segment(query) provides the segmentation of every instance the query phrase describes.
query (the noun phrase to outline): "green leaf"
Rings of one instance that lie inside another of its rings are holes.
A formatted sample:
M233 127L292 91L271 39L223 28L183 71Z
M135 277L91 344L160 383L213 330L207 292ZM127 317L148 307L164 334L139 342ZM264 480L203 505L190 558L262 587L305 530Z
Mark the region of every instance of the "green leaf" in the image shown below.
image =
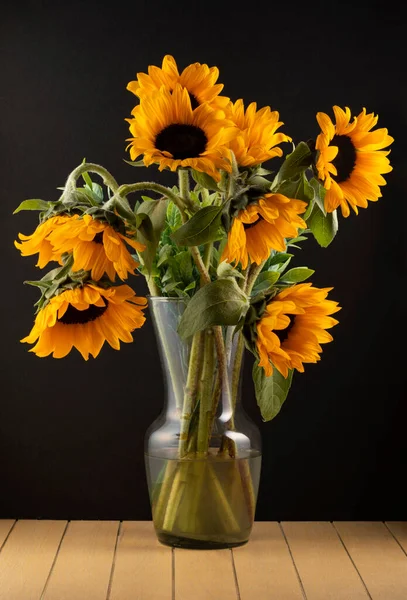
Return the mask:
M131 161L124 159L124 163L125 162L130 165L136 167L145 167L144 161L145 160L141 159L137 161Z
M291 269L284 274L280 281L286 283L298 283L304 281L310 277L315 271L306 267L298 267Z
M281 182L292 178L304 172L312 163L312 154L308 145L304 142L300 142L292 153L287 156L273 182L273 186Z
M277 265L285 263L287 260L291 259L294 255L289 253L279 252L276 253L276 254L267 260L267 268L268 268L273 265Z
M209 190L216 191L219 189L216 181L209 175L205 173L192 169L191 172L192 176L196 183L197 183L202 187Z
M141 243L145 244L146 248L142 251L141 256L148 272L150 273L152 268L161 234L164 228L167 210L168 199L161 199L154 202L144 202L140 204L136 216L144 214L148 216L151 224L151 229L149 225L147 230L138 229L137 238ZM143 221L143 225L148 222L147 219Z
M338 222L336 210L331 213L324 215L316 203L308 220L307 224L319 245L326 248L333 240L338 230Z
M92 190L92 185L93 183L91 178L88 173L89 172L84 172L83 174L82 172L82 177L86 185Z
M252 291L252 296L255 296L261 292L263 292L271 288L274 284L278 280L280 276L279 272L275 271L266 271L259 274L257 279Z
M167 221L172 231L179 228L182 223L182 219L181 214L179 210L175 204L171 201L169 201L167 209L167 213L166 215Z
M208 206L201 209L190 219L178 229L171 234L171 238L180 246L196 246L220 239L219 230L221 223L221 216L223 207L215 206Z
M223 279L231 277L235 277L243 279L245 278L243 274L236 269L229 263L225 261L223 261L218 265L217 270L217 275L219 279Z
M253 367L253 372L252 372L254 384L257 403L260 409L261 414L264 421L270 421L279 413L283 404L287 397L292 382L293 370L289 371L287 378L284 378L278 370L274 367L272 376L266 377L263 367L258 366L257 361Z
M323 214L327 215L324 203L324 200L326 192L325 188L324 188L315 177L309 180L309 185L313 188L314 192L314 200L320 209Z
M38 210L43 211L48 210L53 203L38 199L29 199L22 202L13 213L13 215L23 210Z
M180 336L184 338L188 338L198 331L217 325L236 325L249 306L249 302L247 297L238 286L234 279L222 279L210 283L199 289L189 302L182 316L178 329Z

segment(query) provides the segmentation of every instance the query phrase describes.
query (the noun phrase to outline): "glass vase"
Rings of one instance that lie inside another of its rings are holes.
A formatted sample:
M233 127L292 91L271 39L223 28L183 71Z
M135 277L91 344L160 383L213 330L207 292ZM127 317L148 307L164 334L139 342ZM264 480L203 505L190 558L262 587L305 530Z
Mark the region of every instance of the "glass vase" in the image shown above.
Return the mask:
M145 461L154 527L159 541L169 546L202 549L235 547L248 542L254 519L261 465L261 441L259 429L249 418L241 406L241 381L244 346L240 333L233 336L233 328L214 327L197 333L190 339L182 339L176 331L186 304L183 299L151 297L149 303L158 342L166 386L166 396L162 412L149 428L145 438Z

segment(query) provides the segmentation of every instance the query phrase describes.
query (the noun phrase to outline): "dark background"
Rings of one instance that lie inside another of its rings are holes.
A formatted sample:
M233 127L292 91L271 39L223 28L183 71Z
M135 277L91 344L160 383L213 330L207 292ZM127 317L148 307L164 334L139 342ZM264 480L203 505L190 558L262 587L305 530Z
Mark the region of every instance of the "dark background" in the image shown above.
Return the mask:
M143 435L162 408L164 389L151 319L119 353L105 346L97 360L84 361L76 351L64 360L38 359L17 341L31 329L36 290L22 284L23 280L36 278L35 257L22 259L12 244L18 232L30 233L36 225L36 213L10 214L24 198L56 199L68 173L84 159L105 165L121 183L147 179L171 183L169 174L159 175L155 167L140 171L124 164L128 117L135 102L125 85L150 64L159 64L166 53L173 54L181 68L195 61L219 66L225 95L277 109L295 143L317 135L316 111L332 112L332 105L349 106L356 115L363 107L380 115L379 126L386 127L395 138L390 158L395 170L388 175L382 199L340 223L339 235L328 249L321 249L312 239L305 243L295 263L317 269L311 281L318 286L335 286L331 296L343 306L332 344L326 345L320 363L295 376L289 398L275 421L263 424L257 410L250 375L250 356L245 365L244 406L261 428L265 448L257 513L258 520L406 519L406 496L402 489L406 482L405 306L406 260L404 233L406 218L406 188L405 156L407 91L402 51L406 49L404 24L390 3L309 2L300 7L286 2L176 2L137 1L131 3L41 2L2 4L0 24L0 144L2 293L1 300L0 517L150 519L150 513L143 461ZM147 291L141 277L132 281L140 294Z

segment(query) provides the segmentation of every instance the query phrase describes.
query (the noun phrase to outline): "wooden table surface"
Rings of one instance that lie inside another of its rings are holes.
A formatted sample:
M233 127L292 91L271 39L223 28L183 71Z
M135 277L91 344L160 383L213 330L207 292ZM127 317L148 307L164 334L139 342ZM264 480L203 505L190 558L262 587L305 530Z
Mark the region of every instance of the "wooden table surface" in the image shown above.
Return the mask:
M157 543L151 522L123 521L0 520L0 600L9 600L274 600L327 600L332 599L355 600L362 599L407 600L407 522L256 522L250 542L244 546L233 550L200 551L173 549Z

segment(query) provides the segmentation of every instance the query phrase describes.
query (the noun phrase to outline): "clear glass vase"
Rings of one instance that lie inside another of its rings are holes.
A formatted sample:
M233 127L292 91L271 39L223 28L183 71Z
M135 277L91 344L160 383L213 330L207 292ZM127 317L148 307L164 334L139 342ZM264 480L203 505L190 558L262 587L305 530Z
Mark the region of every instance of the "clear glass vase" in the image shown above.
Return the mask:
M177 334L177 327L186 305L183 299L151 297L149 303L158 340L166 384L166 400L161 414L148 429L145 439L145 460L154 526L159 541L170 546L190 548L229 548L247 543L253 525L261 465L261 441L259 429L249 418L241 406L241 379L244 344L240 335L233 336L233 328L213 328L195 334L192 339L184 340Z

